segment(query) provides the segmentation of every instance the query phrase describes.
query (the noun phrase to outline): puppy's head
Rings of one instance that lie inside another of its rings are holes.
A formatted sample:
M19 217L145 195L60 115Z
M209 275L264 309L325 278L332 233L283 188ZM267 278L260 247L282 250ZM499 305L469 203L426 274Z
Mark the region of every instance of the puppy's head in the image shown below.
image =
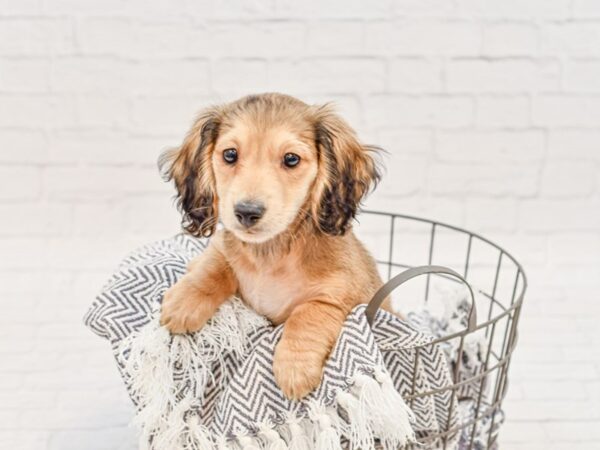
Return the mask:
M320 232L336 235L344 234L362 199L379 176L372 155L373 148L360 144L351 128L327 106L310 106L294 98L279 94L263 94L243 98L233 103L205 110L196 121L181 146L162 155L159 164L167 179L173 179L178 192L178 203L184 214L183 225L186 230L195 236L209 236L214 232L218 219L241 240L252 243L265 242L284 231L297 220L310 220Z

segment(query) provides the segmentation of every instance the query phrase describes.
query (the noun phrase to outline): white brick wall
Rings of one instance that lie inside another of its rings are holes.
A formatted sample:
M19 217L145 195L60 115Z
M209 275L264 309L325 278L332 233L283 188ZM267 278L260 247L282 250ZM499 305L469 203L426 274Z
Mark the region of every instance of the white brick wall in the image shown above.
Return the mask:
M140 243L172 234L179 226L171 201L172 189L161 182L154 164L161 150L180 141L196 111L204 105L257 91L280 90L316 103L333 100L365 139L388 148L387 177L367 206L447 220L488 235L514 252L526 266L532 284L522 316L522 332L511 375L503 449L597 449L600 445L600 303L596 301L600 286L600 4L595 0L406 0L361 1L219 0L185 1L0 0L0 357L0 449L134 449L134 431L126 427L132 412L106 345L81 326L81 316L120 256Z

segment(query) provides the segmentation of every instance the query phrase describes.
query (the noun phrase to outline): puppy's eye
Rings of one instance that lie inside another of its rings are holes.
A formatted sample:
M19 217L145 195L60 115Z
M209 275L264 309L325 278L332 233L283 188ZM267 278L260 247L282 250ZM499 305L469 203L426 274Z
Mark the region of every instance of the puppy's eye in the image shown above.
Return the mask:
M291 153L286 153L283 158L283 162L285 166L291 168L297 166L299 163L301 158L297 154Z
M236 162L238 158L237 151L237 150L233 148L230 148L223 151L223 158L228 164L232 164Z

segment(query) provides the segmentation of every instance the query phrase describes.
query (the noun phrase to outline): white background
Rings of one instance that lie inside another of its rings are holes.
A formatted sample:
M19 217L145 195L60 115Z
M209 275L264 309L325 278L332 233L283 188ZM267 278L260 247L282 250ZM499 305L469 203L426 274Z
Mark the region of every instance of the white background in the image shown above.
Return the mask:
M134 431L126 426L133 412L111 358L108 345L82 326L81 316L121 256L138 244L173 234L180 222L171 202L172 191L159 177L154 163L161 150L180 142L195 113L206 104L260 91L282 91L312 102L334 101L365 140L388 149L386 178L367 204L372 207L427 216L479 231L512 251L525 266L530 282L506 406L508 421L502 433L503 449L600 449L600 95L600 2L595 0L498 0L268 1L0 0L0 449L135 449Z

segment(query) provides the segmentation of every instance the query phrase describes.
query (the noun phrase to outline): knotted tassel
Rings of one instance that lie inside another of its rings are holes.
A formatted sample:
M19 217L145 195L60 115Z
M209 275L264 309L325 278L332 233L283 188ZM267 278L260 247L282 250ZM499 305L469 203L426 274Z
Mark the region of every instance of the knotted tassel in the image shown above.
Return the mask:
M175 404L173 408L169 413L165 415L160 427L156 429L157 431L155 437L152 442L152 448L157 449L169 448L174 450L183 449L182 437L186 434L187 428L187 424L184 418L190 407L191 401L190 397L184 397L179 403Z
M237 436L236 438L242 450L260 450L260 446L256 439L250 436L246 435L240 435L242 436Z
M268 443L266 449L269 450L289 450L285 442L281 437L269 424L264 423L259 425L260 434L265 438Z
M341 443L341 437L339 432L333 425L332 420L326 412L320 414L318 417L318 421L320 430L316 444L316 448L320 450L342 450Z
M186 442L186 450L209 450L213 448L213 443L209 436L210 436L208 429L201 424L197 415L192 415L187 419L188 426L188 430Z
M375 380L381 385L382 399L383 402L379 409L382 413L380 416L381 428L379 437L385 448L398 448L416 440L415 433L410 423L416 420L414 413L406 403L398 391L397 391L389 374L379 367L376 367L374 371Z
M374 450L373 432L368 420L367 413L361 405L357 397L349 392L339 392L337 396L337 403L343 408L347 415L349 428L348 435L352 448L359 448L362 450Z
M216 446L217 450L231 450L231 446L229 444L227 437L223 435L221 435L216 438Z
M304 428L300 424L297 420L290 420L288 423L289 433L290 431L290 437L288 446L289 450L312 450L314 447L310 439L305 432Z

